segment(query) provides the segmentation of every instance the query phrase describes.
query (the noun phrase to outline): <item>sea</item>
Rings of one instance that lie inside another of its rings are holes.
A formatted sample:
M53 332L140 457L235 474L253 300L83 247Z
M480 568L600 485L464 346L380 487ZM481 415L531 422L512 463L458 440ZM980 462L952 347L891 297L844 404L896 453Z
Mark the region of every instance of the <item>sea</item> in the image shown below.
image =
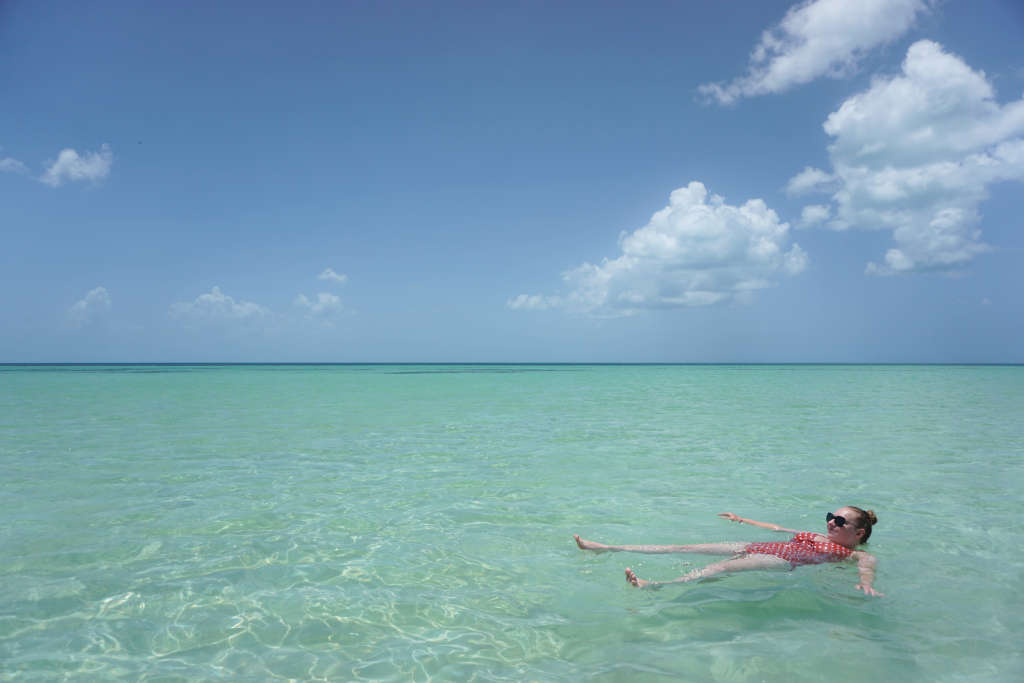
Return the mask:
M1024 549L1024 366L856 365L3 365L0 375L0 680L647 681L1024 681ZM875 598L856 590L857 570L843 563L734 574L651 590L633 588L623 578L627 566L644 579L671 580L714 559L702 555L597 553L578 550L572 535L616 545L786 540L774 532L724 521L721 511L801 530L824 531L826 514L846 504L874 510L879 520L866 549L878 558Z

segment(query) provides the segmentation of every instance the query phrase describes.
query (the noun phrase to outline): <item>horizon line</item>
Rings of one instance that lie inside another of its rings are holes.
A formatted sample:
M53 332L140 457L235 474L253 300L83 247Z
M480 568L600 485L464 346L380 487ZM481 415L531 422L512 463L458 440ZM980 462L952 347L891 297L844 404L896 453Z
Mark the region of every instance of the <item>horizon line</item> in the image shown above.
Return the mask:
M1022 366L1024 362L1010 361L107 361L62 361L16 362L0 362L0 367L53 367L96 366L267 366L368 366L458 365L469 366L632 366L802 366L825 365L880 366Z

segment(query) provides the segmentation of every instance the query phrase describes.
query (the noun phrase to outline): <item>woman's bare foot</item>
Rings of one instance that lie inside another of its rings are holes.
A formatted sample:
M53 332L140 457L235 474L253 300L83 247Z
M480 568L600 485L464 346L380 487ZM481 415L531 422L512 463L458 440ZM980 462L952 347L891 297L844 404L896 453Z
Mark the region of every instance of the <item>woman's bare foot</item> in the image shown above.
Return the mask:
M589 541L582 539L577 533L573 537L580 549L600 552L608 548L606 546L599 543Z
M625 571L626 578L628 582L632 585L636 587L643 588L648 586L651 582L643 580L637 577L631 569L627 567Z

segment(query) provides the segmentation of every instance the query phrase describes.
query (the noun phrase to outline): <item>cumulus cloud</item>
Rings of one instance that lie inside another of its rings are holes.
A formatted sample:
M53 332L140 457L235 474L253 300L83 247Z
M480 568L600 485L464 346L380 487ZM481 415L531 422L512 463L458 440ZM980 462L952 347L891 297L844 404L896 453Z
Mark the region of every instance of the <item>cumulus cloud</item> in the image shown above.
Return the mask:
M305 311L308 316L323 316L342 311L342 305L340 297L329 293L322 292L317 294L316 300L311 300L302 294L299 294L294 301L295 306Z
M56 161L52 163L40 178L40 181L53 187L58 187L65 181L99 181L106 178L109 174L113 159L112 153L108 145L104 144L98 152L92 152L79 155L74 149L68 148L64 149L60 152Z
M570 290L565 296L519 295L507 301L507 308L522 310L561 308L602 316L630 315L644 310L708 305L732 299L747 299L753 291L772 286L778 273L794 275L806 268L807 254L795 243L786 251L790 228L760 199L752 199L740 206L728 205L721 196L709 195L702 182L692 183L671 193L669 205L654 214L647 225L631 233L622 233L619 242L622 253L616 258L603 260L600 265L585 263L563 274L563 280Z
M214 286L209 293L201 294L192 302L180 302L172 305L171 312L175 317L195 320L212 321L250 321L264 318L270 315L270 310L258 304L244 301L238 301L222 292L219 287Z
M864 54L872 49L895 40L912 26L918 15L929 7L930 0L813 0L791 7L779 24L765 31L752 52L747 74L728 83L713 83L700 86L698 92L722 104L731 104L742 98L785 91L823 76L841 77L853 71Z
M930 41L920 41L910 46L899 75L875 79L870 88L847 99L824 123L825 132L833 138L829 153L838 189L834 191L835 217L826 223L828 228L891 230L895 244L880 263L869 263L865 271L874 274L956 269L990 248L981 241L979 204L987 197L987 187L994 182L1024 179L1024 98L1002 105L996 101L994 90L983 72L972 70L962 59ZM789 182L799 186L806 170Z
M318 276L319 280L333 281L342 284L346 283L348 279L347 275L336 273L333 269L328 267Z
M67 316L70 323L77 327L85 326L94 321L100 316L110 311L113 303L108 292L104 287L99 286L87 293L84 298L80 300L68 309Z

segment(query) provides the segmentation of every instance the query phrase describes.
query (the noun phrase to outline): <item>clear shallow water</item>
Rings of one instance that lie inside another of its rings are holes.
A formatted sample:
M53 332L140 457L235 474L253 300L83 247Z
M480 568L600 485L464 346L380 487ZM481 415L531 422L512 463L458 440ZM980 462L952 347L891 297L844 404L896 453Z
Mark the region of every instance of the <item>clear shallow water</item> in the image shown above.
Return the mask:
M826 670L834 680L1018 680L1024 668L1019 642L1024 561L1019 535L1024 429L1024 367L868 366L254 366L6 367L0 373L0 678L375 679L821 680ZM778 539L774 534L718 520L719 510L809 530L820 530L825 512L847 503L875 509L880 520L868 549L879 557L878 600L857 593L855 568L827 564L786 573L756 572L656 591L633 590L622 578L627 565L644 578L671 579L709 560L697 556L599 555L577 551L570 534L618 544Z

